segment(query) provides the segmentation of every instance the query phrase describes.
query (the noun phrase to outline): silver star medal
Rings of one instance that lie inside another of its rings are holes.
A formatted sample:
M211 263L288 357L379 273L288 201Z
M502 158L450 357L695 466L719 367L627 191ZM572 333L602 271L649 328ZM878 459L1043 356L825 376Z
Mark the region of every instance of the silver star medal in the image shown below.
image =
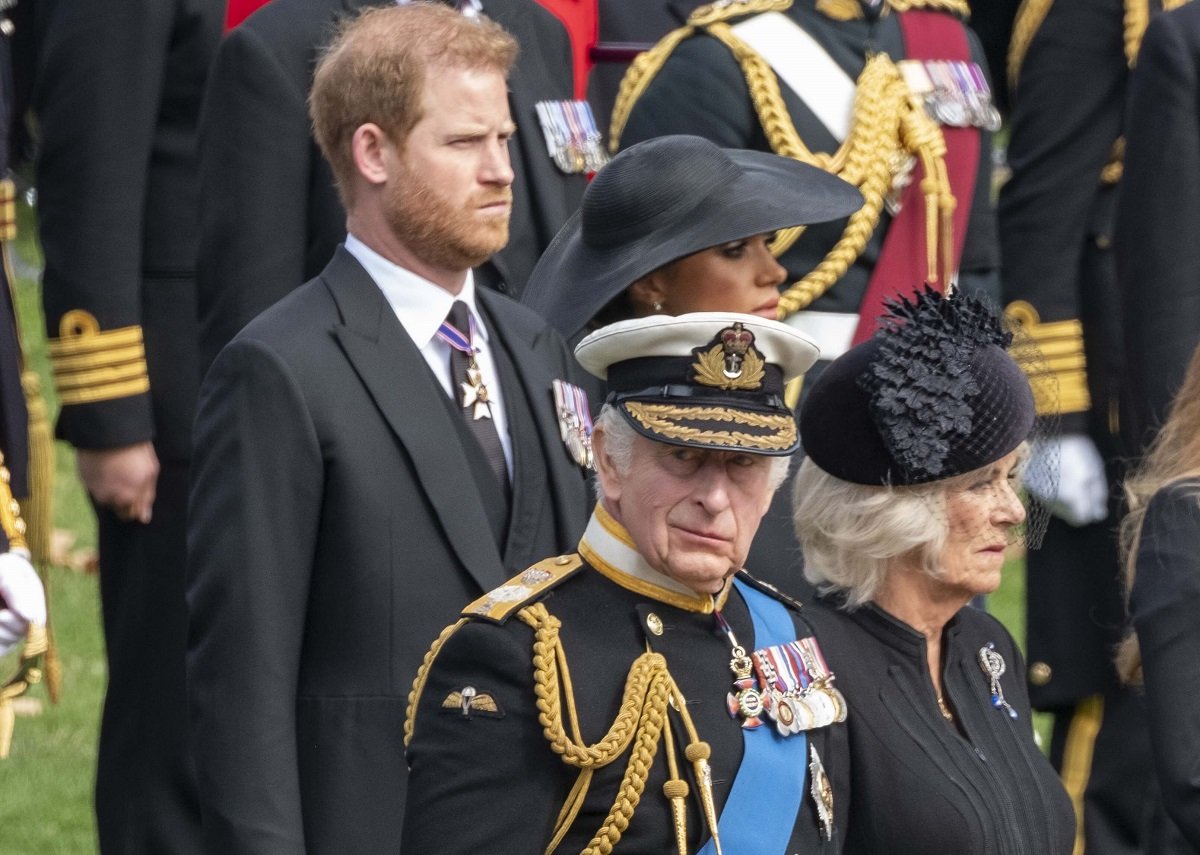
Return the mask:
M473 406L472 419L477 420L483 418L491 418L489 397L487 388L483 381L481 372L473 361L467 368L467 380L461 383L464 409Z

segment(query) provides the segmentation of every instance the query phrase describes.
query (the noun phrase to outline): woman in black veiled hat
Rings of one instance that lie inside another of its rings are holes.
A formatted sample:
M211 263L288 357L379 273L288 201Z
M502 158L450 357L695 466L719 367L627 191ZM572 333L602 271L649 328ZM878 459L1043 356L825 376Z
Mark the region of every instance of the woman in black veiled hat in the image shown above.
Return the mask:
M1030 523L1019 489L1035 414L1031 384L1006 350L1012 340L995 314L973 298L925 292L891 305L879 333L834 361L812 385L801 411L800 432L806 454L794 483L794 515L808 579L822 594L807 611L846 698L852 763L845 853L1049 855L1072 852L1074 833L1072 806L1055 772L1035 744L1021 656L1010 634L994 618L966 604L998 587L1007 547L1016 535L1035 540L1040 519Z
M839 219L857 211L863 200L856 188L818 168L769 153L723 149L697 136L672 135L650 140L623 151L598 173L585 193L580 210L571 217L542 256L521 297L572 343L584 332L615 321L655 314L676 315L700 311L734 311L775 319L778 291L787 274L770 253L768 241L778 229Z

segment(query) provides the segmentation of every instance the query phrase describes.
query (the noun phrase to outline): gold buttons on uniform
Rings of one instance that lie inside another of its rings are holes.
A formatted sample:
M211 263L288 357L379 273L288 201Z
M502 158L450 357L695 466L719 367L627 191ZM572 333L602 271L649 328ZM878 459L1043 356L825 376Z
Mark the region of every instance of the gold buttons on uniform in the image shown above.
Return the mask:
M664 630L664 626L660 617L654 613L649 613L646 618L646 624L651 633L657 636L661 636Z
M1048 684L1052 677L1052 669L1046 662L1039 661L1031 664L1029 668L1029 682L1035 686L1044 686Z
M562 566L570 563L572 559L569 555L560 555L554 560L556 565Z

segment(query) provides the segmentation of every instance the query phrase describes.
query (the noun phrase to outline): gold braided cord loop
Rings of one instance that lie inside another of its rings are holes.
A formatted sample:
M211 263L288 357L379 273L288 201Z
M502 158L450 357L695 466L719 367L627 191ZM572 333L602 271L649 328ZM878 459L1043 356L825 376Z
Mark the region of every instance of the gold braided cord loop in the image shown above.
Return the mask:
M1143 36L1149 23L1150 15L1149 0L1124 0L1124 45L1126 61L1130 68L1134 66Z
M673 686L664 657L646 651L631 664L617 715L604 737L592 745L583 744L572 692L560 684L560 672L566 661L559 637L560 621L551 615L542 603L537 603L519 611L517 616L534 630L533 654L534 686L539 719L551 748L566 764L581 769L581 777L616 760L632 745L625 772L610 812L583 852L587 855L607 855L620 839L640 801L666 719L669 699ZM560 824L548 853L556 847L577 812L577 808L560 812ZM581 804L587 788L577 784L568 800ZM573 736L568 736L562 720L565 706Z
M403 727L403 740L406 748L412 739L418 706L428 678L429 670L445 642L463 625L468 621L464 618L447 627L442 631L426 653L414 679L413 686L408 696L406 715Z
M914 155L921 159L932 182L927 198L933 201L933 221L944 219L954 204L944 166L945 144L940 127L927 116L923 105L915 101L894 61L882 53L869 58L856 84L856 95L850 133L833 154L812 152L799 136L784 103L778 80L768 63L724 24L714 24L706 30L728 47L742 69L755 110L773 151L831 172L861 189L865 205L849 218L842 236L816 267L780 295L780 318L808 307L838 281L861 254L879 224L885 197L892 189L896 177L905 171ZM927 231L930 281L937 278L937 245L945 241L946 228ZM803 229L786 229L777 235L770 249L777 256L789 249ZM949 260L950 246L943 246L943 257Z
M638 55L633 61L622 79L614 105L609 132L609 150L615 154L619 149L620 139L634 105L643 94L679 43L691 35L696 29L690 25L676 29L661 39L653 48Z
M1007 73L1010 89L1016 90L1021 69L1030 44L1036 33L1044 21L1054 0L1022 0L1015 18L1007 56Z

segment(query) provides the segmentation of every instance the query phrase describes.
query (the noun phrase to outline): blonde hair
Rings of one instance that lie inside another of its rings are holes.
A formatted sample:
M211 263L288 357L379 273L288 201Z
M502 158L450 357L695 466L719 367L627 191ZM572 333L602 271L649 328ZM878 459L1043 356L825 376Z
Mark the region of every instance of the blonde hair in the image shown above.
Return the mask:
M457 68L494 70L507 77L519 51L516 41L499 25L483 16L468 17L440 3L421 2L368 9L343 23L317 64L308 101L315 140L332 168L344 206L350 207L352 179L356 171L350 143L356 130L366 123L376 123L393 142L402 147L413 127L424 117L423 98L427 74L434 70Z
M1120 539L1126 596L1132 590L1137 571L1137 557L1147 508L1154 494L1172 482L1187 478L1200 476L1200 347L1193 353L1180 388L1173 399L1165 422L1137 469L1127 477L1124 484L1127 512L1120 526ZM1118 648L1116 659L1117 670L1123 680L1130 683L1141 683L1141 656L1136 633L1131 631Z

